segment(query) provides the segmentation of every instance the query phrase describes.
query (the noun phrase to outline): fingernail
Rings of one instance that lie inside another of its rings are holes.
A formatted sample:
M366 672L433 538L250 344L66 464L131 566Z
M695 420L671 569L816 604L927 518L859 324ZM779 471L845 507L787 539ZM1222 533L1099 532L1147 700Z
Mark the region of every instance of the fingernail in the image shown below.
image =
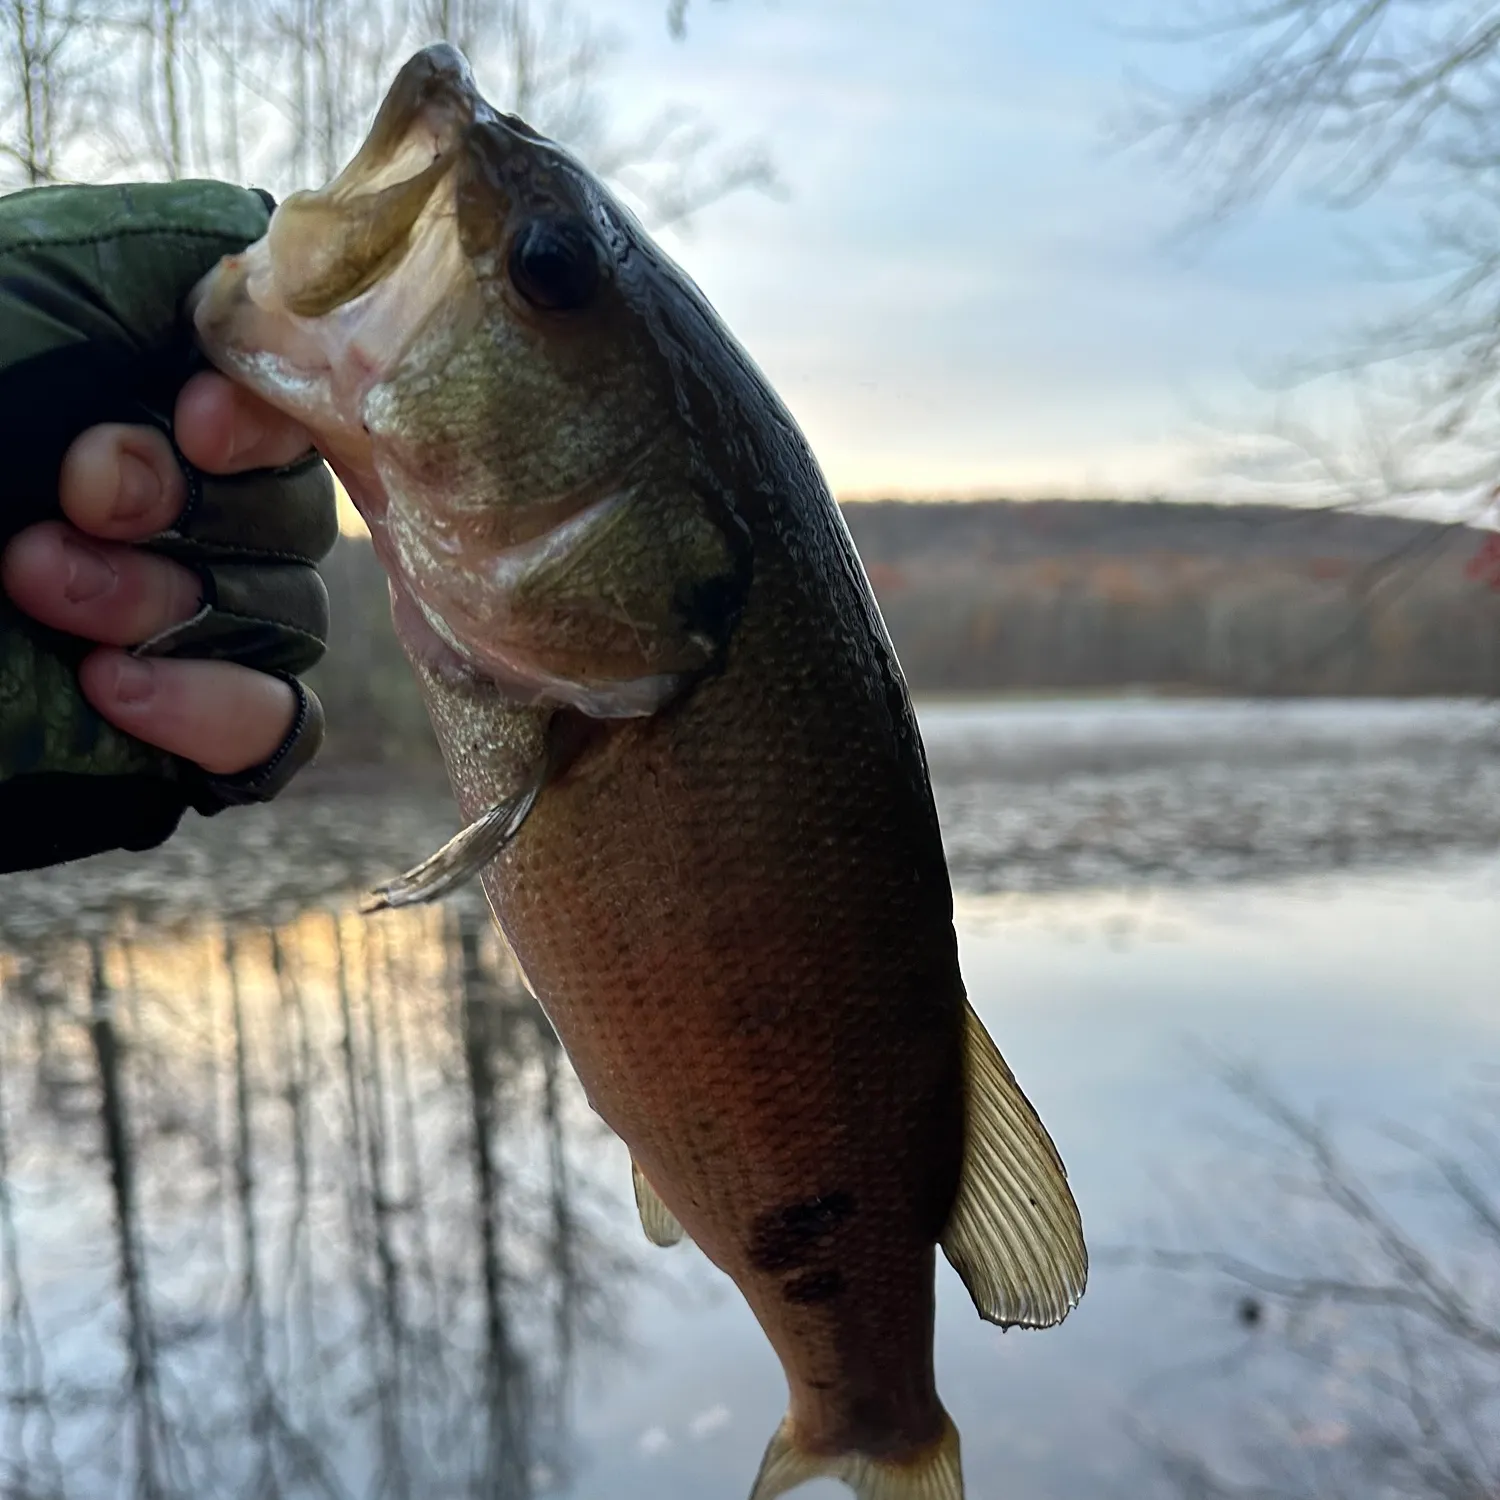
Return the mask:
M139 519L159 504L162 496L162 487L160 479L154 468L138 456L125 450L119 458L119 482L113 510L113 520L125 522Z
M228 462L233 462L259 445L265 437L265 425L257 419L242 412L236 416Z
M63 548L68 567L67 577L63 591L65 599L71 603L82 603L93 599L109 590L115 582L115 572L103 554L73 537L64 537Z
M154 668L150 663L131 657L122 657L115 669L113 697L118 705L132 705L139 704L150 697L154 689Z

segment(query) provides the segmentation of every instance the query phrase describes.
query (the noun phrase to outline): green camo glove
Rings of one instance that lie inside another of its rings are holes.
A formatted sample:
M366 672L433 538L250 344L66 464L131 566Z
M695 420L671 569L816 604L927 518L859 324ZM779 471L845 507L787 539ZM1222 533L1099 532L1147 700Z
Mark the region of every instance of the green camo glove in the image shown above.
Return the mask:
M300 697L294 730L269 762L237 776L215 776L112 728L81 696L76 666L95 646L32 622L0 595L0 871L32 868L112 848L144 849L165 840L188 805L203 813L274 796L321 742L322 709L295 677L322 657L327 633L327 597L315 568L338 534L331 477L315 456L283 469L222 477L197 472L179 456L189 494L179 523L147 544L200 574L204 603L195 619L135 648L142 653L226 659L286 677ZM61 518L57 482L63 453L82 430L102 422L152 423L168 434L177 393L190 375L205 367L181 307L190 288L221 258L264 234L269 201L255 192L208 180L148 185L36 188L0 198L0 416L5 472L0 485L0 546L35 521Z

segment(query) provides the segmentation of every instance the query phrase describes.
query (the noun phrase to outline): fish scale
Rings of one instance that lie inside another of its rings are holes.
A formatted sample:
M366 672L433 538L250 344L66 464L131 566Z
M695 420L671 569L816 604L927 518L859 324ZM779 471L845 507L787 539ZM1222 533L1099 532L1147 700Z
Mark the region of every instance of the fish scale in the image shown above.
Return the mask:
M439 47L416 56L396 79L367 144L333 184L282 204L267 238L208 277L194 303L200 339L216 364L307 424L364 514L392 585L395 625L418 676L467 828L376 899L375 906L431 898L478 873L498 922L596 1110L629 1146L643 1228L657 1245L689 1236L742 1292L786 1372L790 1406L756 1477L753 1500L768 1500L819 1474L842 1478L862 1500L961 1500L959 1439L936 1393L933 1360L935 1250L940 1244L991 1321L1041 1327L1061 1320L1082 1295L1087 1269L1080 1220L1056 1149L968 1004L959 968L949 880L918 730L901 673L841 516L794 421L688 279L578 162L484 102L458 54Z

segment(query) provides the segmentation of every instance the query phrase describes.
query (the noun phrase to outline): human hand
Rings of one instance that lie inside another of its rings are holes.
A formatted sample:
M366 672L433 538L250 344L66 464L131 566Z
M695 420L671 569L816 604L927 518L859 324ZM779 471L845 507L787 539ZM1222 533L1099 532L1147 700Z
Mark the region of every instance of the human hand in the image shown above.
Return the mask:
M202 369L182 301L212 264L263 235L270 208L264 195L210 180L169 183L43 187L0 196L0 429L5 436L6 472L0 499L0 871L30 869L110 849L148 849L169 836L187 806L204 813L276 796L322 740L322 709L297 678L324 654L328 598L315 568L337 536L331 475L300 432ZM130 515L125 478L155 480L156 490Z
M229 661L142 658L126 651L194 618L204 601L201 578L179 562L130 545L170 529L180 517L188 492L188 480L164 434L150 425L100 424L80 435L66 452L59 477L59 499L66 521L45 521L18 534L0 556L0 586L20 610L51 628L101 645L79 664L81 691L105 719L133 737L197 764L212 775L235 775L264 763L286 740L303 705L288 681ZM173 422L175 439L185 458L205 473L224 475L291 464L309 451L307 431L217 373L195 375L178 395Z

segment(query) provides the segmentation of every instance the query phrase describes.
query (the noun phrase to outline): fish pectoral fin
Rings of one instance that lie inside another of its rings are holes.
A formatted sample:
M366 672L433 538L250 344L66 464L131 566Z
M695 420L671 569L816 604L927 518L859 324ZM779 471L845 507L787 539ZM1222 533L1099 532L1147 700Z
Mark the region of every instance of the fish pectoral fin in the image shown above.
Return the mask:
M547 778L548 766L540 765L532 779L515 795L496 804L427 859L394 880L369 893L359 904L363 913L435 901L471 880L515 838L531 811Z
M666 1206L632 1157L632 1176L635 1199L644 1233L653 1245L668 1249L684 1240L684 1230L676 1218Z
M945 1255L963 1279L982 1318L1004 1326L1048 1327L1062 1321L1084 1294L1088 1265L1080 1215L1055 1146L972 1007L966 1004L965 1057L967 1127L963 1169L958 1195L941 1242Z
M749 1500L774 1500L803 1484L819 1478L838 1479L848 1486L859 1500L964 1500L959 1437L950 1420L945 1423L945 1430L933 1445L903 1462L884 1460L856 1452L829 1455L808 1453L798 1446L790 1418L783 1420L767 1449Z

